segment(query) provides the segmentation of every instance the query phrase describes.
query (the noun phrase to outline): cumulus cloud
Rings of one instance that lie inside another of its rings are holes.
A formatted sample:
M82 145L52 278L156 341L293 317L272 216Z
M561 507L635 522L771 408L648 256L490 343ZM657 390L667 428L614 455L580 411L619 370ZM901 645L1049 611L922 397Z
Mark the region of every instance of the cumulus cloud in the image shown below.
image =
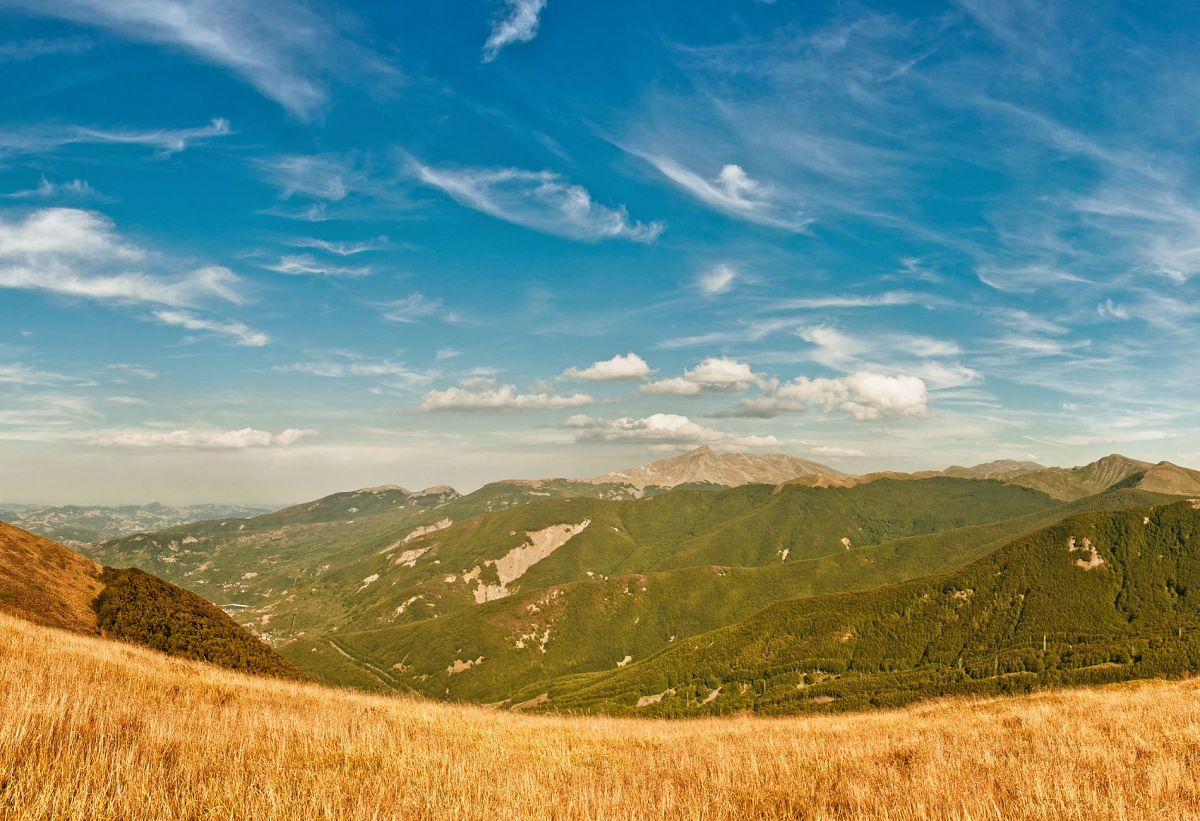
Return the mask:
M702 293L707 296L713 296L728 292L738 277L737 271L728 265L720 264L700 276L697 280L697 286Z
M458 386L426 393L416 410L423 412L462 411L504 411L560 409L578 407L594 402L593 396L586 394L559 395L547 392L521 394L513 384L497 385L489 378L481 377L462 381Z
M221 0L5 0L0 5L18 8L25 12L103 28L128 39L180 49L207 63L225 68L298 117L311 117L326 105L329 96L325 80L327 75L376 78L384 83L394 81L398 73L377 56L341 35L330 22L334 18L293 0L257 0L251 3Z
M752 384L767 388L772 384L770 379L754 372L748 364L728 357L710 357L701 361L698 365L679 376L660 380L642 386L639 392L655 395L696 396L704 393L723 392L737 392L747 390Z
M295 276L361 277L370 275L373 271L370 266L351 267L327 264L319 261L311 254L283 255L277 262L263 266L269 270Z
M826 412L843 411L859 421L873 421L888 418L924 418L928 412L928 391L925 381L918 377L909 375L891 376L877 372L861 371L843 377L827 378L802 377L782 385L768 395L743 399L731 415L768 418L788 412L804 412L814 405Z
M262 347L269 343L269 338L266 334L255 330L240 322L216 320L195 315L185 311L173 310L160 310L153 313L154 317L164 324L183 328L190 331L205 332L232 338L237 345L253 347Z
M506 0L509 14L495 23L483 47L483 62L490 62L496 58L501 50L511 44L529 42L536 37L540 21L540 16L546 4L546 0Z
M90 444L111 447L212 450L239 450L275 447L288 447L306 437L319 435L316 430L288 428L276 434L252 428L244 428L236 430L182 429L167 431L121 431L97 434L89 439Z
M567 369L559 378L592 381L614 381L643 379L650 374L651 369L644 359L635 353L631 352L624 355L617 355L608 360L594 362L591 366L581 369L573 367Z
M599 241L609 239L624 239L640 242L654 242L665 228L660 222L645 223L631 220L624 206L612 208L597 203L585 188L570 183L552 171L529 171L511 168L475 168L435 169L410 158L409 164L412 174L423 183L438 189L462 205L506 221L547 233L583 241Z
M576 438L581 441L594 440L613 442L640 442L650 444L706 444L731 447L776 447L781 443L776 437L743 434L723 431L704 426L691 420L686 416L668 413L655 413L641 418L625 417L604 421L584 415L575 415L566 420L564 427L577 431Z
M738 164L725 164L714 178L707 178L689 169L677 161L666 156L633 152L647 161L672 182L701 202L728 215L747 221L795 232L805 232L814 220L793 204L785 203L773 186L754 179Z

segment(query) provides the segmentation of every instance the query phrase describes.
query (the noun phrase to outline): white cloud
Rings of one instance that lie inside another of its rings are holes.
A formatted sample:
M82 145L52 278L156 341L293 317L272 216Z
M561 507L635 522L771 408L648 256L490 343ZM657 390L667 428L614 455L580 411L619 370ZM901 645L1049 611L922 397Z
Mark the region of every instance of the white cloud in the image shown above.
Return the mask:
M153 380L157 378L158 374L152 369L142 365L127 363L113 363L106 366L107 369L119 371L128 375L147 380Z
M774 436L748 435L723 431L703 426L682 415L667 413L657 413L641 418L623 417L607 421L598 420L582 415L571 416L563 426L578 431L577 439L581 441L594 440L614 442L640 442L652 444L707 444L731 447L777 447L781 442Z
M520 394L514 385L509 384L496 386L487 377L461 381L459 386L427 392L416 410L422 412L459 411L500 411L562 409L590 404L595 400L589 394L577 393L567 396L545 392L533 394Z
M624 206L612 208L596 203L586 189L568 182L551 171L528 171L511 168L481 168L435 169L410 159L411 172L422 182L440 190L460 204L500 219L547 233L584 241L598 241L608 239L625 239L640 242L653 242L665 229L660 222L643 223L631 220Z
M728 215L751 222L796 232L805 232L815 219L806 215L796 206L782 202L774 187L751 178L739 164L725 164L714 178L707 179L668 157L634 152L651 164L670 180L703 203Z
M381 251L392 246L387 236L381 236L373 239L357 242L329 241L315 238L303 237L295 239L292 243L295 247L313 248L344 257L351 256L366 252Z
M83 53L91 48L91 41L84 37L63 37L51 39L35 39L0 43L0 63L9 62L24 62L42 57Z
M2 196L11 199L49 199L57 197L72 198L102 198L100 194L86 181L79 179L70 180L62 183L53 182L43 175L35 188L20 190Z
M307 4L285 0L258 0L249 3L223 0L6 0L4 4L31 13L104 28L132 40L179 48L204 61L229 70L297 116L310 117L326 105L329 96L324 79L326 75L373 76L386 81L394 79L397 73L377 56L342 36L330 23L336 16L310 9Z
M501 50L510 44L530 42L537 36L540 15L546 4L546 0L506 0L508 15L495 23L490 34L483 47L483 62L490 62L495 59Z
M433 373L415 371L404 363L385 359L365 359L354 356L339 360L321 360L293 363L274 367L273 370L283 373L295 373L330 378L363 377L390 378L400 378L409 383L427 383L435 377Z
M738 277L738 272L727 264L720 264L697 278L697 286L702 293L707 296L713 296L728 292Z
M310 254L283 255L278 262L263 266L269 270L290 275L303 276L357 277L370 275L373 271L370 266L353 267L330 265L320 262Z
M244 428L236 430L197 430L181 429L169 431L122 431L97 434L89 439L90 444L112 447L180 449L219 450L242 450L254 448L287 447L306 437L318 435L317 431L310 429L287 429L276 434L252 428Z
M81 144L134 145L157 149L160 155L166 156L186 150L191 144L229 135L233 133L227 120L215 117L208 125L193 128L140 130L130 129L120 130L74 126L42 126L18 130L0 130L0 154L36 154L48 152L68 145Z
M804 412L811 406L818 406L827 413L837 410L847 413L859 421L871 421L889 418L924 418L928 413L928 390L925 382L919 377L908 375L891 376L871 371L861 371L842 377L813 379L802 377L782 385L769 395L742 400L731 415L768 418L787 412Z
M728 357L707 357L691 370L685 371L682 376L659 380L643 386L639 392L654 395L694 396L711 392L735 392L747 390L751 385L770 386L771 380L754 372L749 365Z
M45 208L12 220L0 219L0 288L39 290L70 296L121 303L155 303L174 307L193 306L205 301L218 300L239 304L245 301L239 290L240 279L225 267L209 266L172 276L153 275L137 269L142 265L156 261L150 253L122 238L108 218L96 212L65 208Z
M810 353L813 360L820 364L833 369L838 369L852 362L861 354L870 349L870 345L851 337L837 329L826 325L804 328L798 333L801 338L815 346L815 350Z
M139 397L124 395L107 396L105 401L115 405L124 406L144 406L149 404L145 399Z
M461 322L462 318L456 312L443 310L443 301L439 298L428 298L418 292L414 292L408 296L385 303L381 306L384 311L384 318L390 321L402 323L413 323L429 318L436 318L448 323Z
M282 198L287 199L295 195L333 202L337 202L347 197L349 193L362 185L362 173L347 159L330 155L288 155L258 161L258 166L269 180L280 188Z
M154 317L162 323L195 331L207 332L230 337L239 345L253 347L265 346L269 341L269 337L264 333L254 330L243 323L235 321L224 321L200 317L185 311L173 310L160 310L154 312Z
M690 381L681 377L671 377L646 384L639 389L640 393L653 395L698 396L704 391L703 386L698 383Z
M925 303L929 301L928 297L904 291L891 291L885 293L869 295L842 295L789 299L780 301L772 305L772 310L856 308L900 306Z
M0 384L19 385L27 386L32 385L44 385L72 381L70 377L60 374L36 369L21 363L12 363L8 364L0 364Z
M652 372L647 362L635 353L631 352L624 355L616 355L609 360L597 361L590 366L582 369L570 367L559 378L592 381L612 381L644 379Z

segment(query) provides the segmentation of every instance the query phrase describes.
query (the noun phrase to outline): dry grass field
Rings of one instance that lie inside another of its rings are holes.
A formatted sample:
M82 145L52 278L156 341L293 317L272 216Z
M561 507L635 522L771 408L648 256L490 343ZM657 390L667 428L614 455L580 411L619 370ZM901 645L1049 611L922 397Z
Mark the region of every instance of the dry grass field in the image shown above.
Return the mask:
M1200 681L1152 682L1007 699L938 702L893 712L789 719L742 718L680 722L535 717L400 698L387 698L235 674L83 635L66 633L0 615L0 819L404 819L1035 818L1076 819L1200 817Z

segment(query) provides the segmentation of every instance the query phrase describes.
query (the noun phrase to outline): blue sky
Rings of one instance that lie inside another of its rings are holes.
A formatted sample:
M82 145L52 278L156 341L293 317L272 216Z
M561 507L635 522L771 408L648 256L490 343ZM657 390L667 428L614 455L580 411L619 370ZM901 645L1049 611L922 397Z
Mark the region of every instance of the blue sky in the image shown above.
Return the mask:
M589 475L695 446L789 452L853 471L924 468L1010 457L1073 465L1112 452L1200 464L1196 343L1200 336L1199 19L1191 4L991 2L863 4L741 0L689 4L521 0L439 3L182 0L0 0L0 459L0 498L15 501L286 501L378 482L469 487L504 476Z

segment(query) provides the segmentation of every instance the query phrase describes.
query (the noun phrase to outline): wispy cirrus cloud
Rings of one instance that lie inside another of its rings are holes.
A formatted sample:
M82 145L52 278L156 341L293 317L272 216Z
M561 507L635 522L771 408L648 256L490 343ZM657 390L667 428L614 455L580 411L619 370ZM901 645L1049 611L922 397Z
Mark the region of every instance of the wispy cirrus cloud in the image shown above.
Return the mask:
M189 312L177 310L160 310L153 312L154 318L163 324L183 328L190 331L207 333L230 338L238 345L250 347L261 347L267 345L269 341L268 335L252 328L241 322L215 319L196 315Z
M342 257L354 256L363 253L385 250L393 246L387 236L381 236L368 240L354 242L344 241L332 241L308 237L302 237L292 240L291 244L296 247L316 249Z
M74 179L59 183L53 182L43 175L35 187L16 191L0 196L7 199L18 199L29 200L40 199L47 200L56 198L75 199L103 199L105 198L86 181L81 179Z
M631 219L624 206L609 207L596 202L585 188L571 183L552 171L531 171L513 168L435 168L409 158L409 170L417 180L441 191L459 204L508 222L567 238L592 242L610 239L622 239L646 243L655 241L666 227L660 222L645 223Z
M280 273L296 276L360 277L370 275L374 270L369 266L354 266L334 265L322 262L310 254L292 254L282 256L278 261L263 265L266 269Z
M131 40L182 50L205 62L230 71L298 117L311 118L328 104L330 78L361 78L380 83L396 83L400 73L380 57L344 35L332 22L333 16L318 13L308 5L294 0L262 0L252 3L203 0L0 0L0 6L39 16L50 17L104 29Z
M291 446L305 438L318 435L317 430L289 428L274 434L251 427L231 430L210 429L140 430L113 431L94 434L87 441L96 446L153 449L220 450L240 450Z
M229 121L215 117L208 125L189 128L121 129L80 126L43 125L20 128L0 129L0 154L42 154L72 145L126 145L153 148L163 157L184 151L194 144L233 134Z
M387 321L409 324L419 322L426 319L436 319L450 324L463 322L464 318L457 312L446 309L441 298L429 298L418 292L414 292L405 297L381 304L383 315Z
M0 288L32 290L117 303L151 303L180 307L218 300L239 305L245 301L240 278L222 266L208 266L173 274L148 273L141 268L166 262L152 253L120 236L111 220L98 212L66 208L46 208L13 218L0 217Z
M501 50L512 44L530 42L536 37L540 22L540 16L546 5L546 0L505 0L507 14L496 21L484 45L482 59L484 63L494 61Z
M669 157L652 154L638 154L672 182L704 204L728 215L750 222L797 232L805 232L815 219L805 214L797 204L788 202L773 185L754 179L738 164L724 164L712 178L707 178Z

